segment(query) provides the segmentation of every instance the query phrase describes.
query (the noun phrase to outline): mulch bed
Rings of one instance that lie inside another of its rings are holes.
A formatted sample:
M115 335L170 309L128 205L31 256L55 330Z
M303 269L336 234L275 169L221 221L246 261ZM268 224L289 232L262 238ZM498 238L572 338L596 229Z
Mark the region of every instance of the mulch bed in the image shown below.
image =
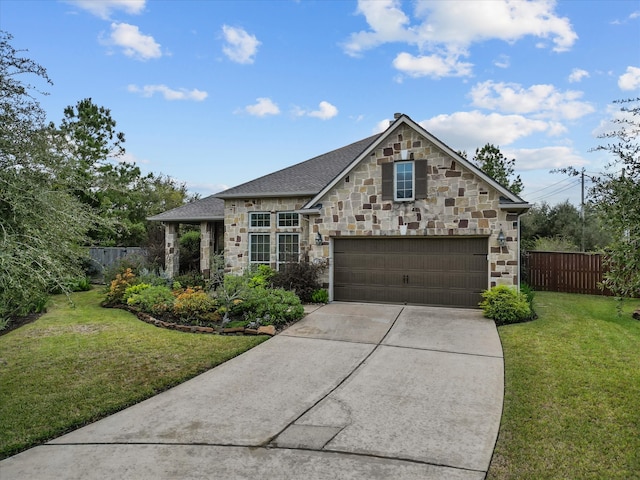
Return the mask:
M22 317L16 317L10 318L8 323L5 329L0 331L0 336L4 335L16 329L33 322L39 318L44 314L42 313L38 313L36 314L32 314Z

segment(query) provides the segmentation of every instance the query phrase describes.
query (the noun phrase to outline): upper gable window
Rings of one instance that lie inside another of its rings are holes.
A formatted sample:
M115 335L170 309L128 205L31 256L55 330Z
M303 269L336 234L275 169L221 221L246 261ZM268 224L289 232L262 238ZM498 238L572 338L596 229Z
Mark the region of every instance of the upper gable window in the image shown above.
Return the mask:
M408 162L396 162L394 165L394 200L399 201L410 201L414 199L414 164L413 160Z
M409 161L391 162L382 164L382 200L390 201L405 202L427 198L427 160L420 159L413 161Z
M299 227L299 214L291 212L279 212L278 215L278 227Z
M259 228L270 227L270 222L271 216L269 212L251 212L250 217L249 224L251 228Z

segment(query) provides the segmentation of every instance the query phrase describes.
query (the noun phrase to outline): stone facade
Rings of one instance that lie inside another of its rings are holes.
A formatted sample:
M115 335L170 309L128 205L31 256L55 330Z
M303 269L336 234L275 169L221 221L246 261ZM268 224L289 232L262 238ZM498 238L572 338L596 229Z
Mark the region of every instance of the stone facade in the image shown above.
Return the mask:
M342 236L415 236L438 237L469 236L488 237L489 287L499 284L518 285L518 240L519 222L517 213L510 213L500 208L499 192L409 126L401 125L365 159L359 164L319 201L321 206L319 215L301 216L300 228L290 230L300 234L300 251L312 261L331 262L331 239ZM272 212L271 225L268 231L272 234L271 249L272 267L276 262L276 247L275 234L283 230L276 227L275 213L300 209L311 198L263 198L248 200L225 200L225 259L228 272L241 272L248 264L249 213L255 211ZM413 160L427 160L427 199L407 202L382 200L382 164L401 160L401 150L407 150ZM498 246L497 236L501 229L506 237L506 247ZM326 269L323 280L327 286L330 282L330 269ZM315 239L318 232L323 237L322 245L316 245Z
M309 217L300 215L300 222L298 227L278 227L277 212L289 212L301 209L304 204L309 201L310 197L283 197L281 198L235 199L225 200L225 270L229 273L240 273L249 266L249 234L254 233L269 233L271 238L270 245L270 264L272 268L277 268L277 233L298 233L300 237L300 254L304 257L308 257L309 247ZM263 227L251 228L249 224L250 212L270 212L270 227Z

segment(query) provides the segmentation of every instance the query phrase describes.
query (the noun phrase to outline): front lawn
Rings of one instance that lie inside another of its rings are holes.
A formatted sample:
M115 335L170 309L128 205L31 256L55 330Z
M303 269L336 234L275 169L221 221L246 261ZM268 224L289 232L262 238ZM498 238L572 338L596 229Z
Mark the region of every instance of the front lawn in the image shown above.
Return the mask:
M500 327L499 332L503 346L505 361L505 403L498 441L487 479L640 479L640 322L630 317L631 306L640 307L640 301L626 303L624 318L616 317L615 299L606 297L538 292L534 301L539 319L532 322Z
M161 392L234 357L264 341L268 337L202 335L163 329L141 322L132 314L122 310L100 308L104 296L97 289L93 291L73 294L74 308L64 296L53 297L49 312L36 321L0 337L0 458L4 458L110 414Z

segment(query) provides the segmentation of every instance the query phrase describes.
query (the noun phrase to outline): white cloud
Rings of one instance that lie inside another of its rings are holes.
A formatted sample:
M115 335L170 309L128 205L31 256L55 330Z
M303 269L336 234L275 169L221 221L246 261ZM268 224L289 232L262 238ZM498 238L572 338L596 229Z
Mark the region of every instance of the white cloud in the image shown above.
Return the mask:
M111 23L111 34L109 39L106 43L110 45L114 45L122 48L125 55L143 60L147 60L153 58L158 58L162 56L160 45L156 42L152 36L142 34L137 26L124 23Z
M330 119L334 117L338 114L338 109L333 105L325 101L321 101L319 105L319 110L312 111L307 114L308 116L318 118L322 120L326 120Z
M379 121L372 130L372 134L376 134L384 132L390 125L390 120L388 119L384 119L380 121Z
M111 17L111 13L119 10L129 14L140 14L144 9L146 0L66 0L66 3L69 3L89 12L94 15L106 20Z
M558 16L554 13L555 1L548 1L478 0L470 2L465 0L451 0L444 2L421 2L416 5L416 17L425 19L418 29L421 41L436 42L456 48L466 48L473 43L493 39L514 42L526 36L532 36L544 39L551 38L554 44L553 51L568 51L578 37L573 30L568 18Z
M624 74L619 77L618 84L619 88L623 90L634 90L640 88L640 68L632 66L628 66L625 74Z
M494 65L500 68L508 68L510 65L510 57L507 55L502 54L494 61Z
M487 81L475 85L471 90L470 95L474 106L492 110L498 110L506 113L533 114L541 118L551 118L576 119L593 112L594 108L590 103L578 100L583 96L582 92L570 90L563 92L558 91L553 85L541 84L533 85L526 89L519 84L513 83Z
M254 62L254 58L257 53L257 47L261 44L254 35L247 33L244 29L223 25L222 29L224 37L226 43L223 47L223 51L228 58L236 63L245 64L250 64Z
M125 152L124 154L116 158L117 161L121 163L136 164L149 164L150 162L149 160L143 159L139 159L134 155L129 152Z
M549 170L571 166L578 167L589 164L589 162L575 152L572 148L565 146L552 146L535 149L507 149L502 152L507 158L516 158L516 170L523 171L542 169Z
M128 91L132 93L138 93L145 97L152 97L154 94L159 93L163 96L165 100L184 100L203 101L208 97L208 93L197 89L189 90L182 88L177 90L169 88L165 85L146 85L141 88L133 84L128 86Z
M263 117L269 115L276 115L280 114L280 110L278 106L271 99L267 98L257 98L257 104L247 106L242 110L254 116Z
M185 184L188 190L192 192L200 194L202 198L206 197L219 192L226 190L230 188L230 186L225 184L207 183L196 182L186 181ZM179 183L183 183L180 180L175 180Z
M414 78L426 76L436 78L456 76L467 76L471 75L473 65L471 63L457 62L457 56L442 57L435 54L427 56L414 56L406 52L402 52L393 60L393 66L398 70Z
M415 43L415 34L408 28L409 19L400 8L400 2L397 0L388 0L364 1L360 0L358 3L357 13L364 15L366 20L372 31L353 33L350 38L344 45L345 52L352 56L358 56L365 50L372 48L384 43L401 41L409 43Z
M574 83L582 81L582 79L587 78L590 76L588 71L584 70L585 69L574 68L568 78L568 79L570 83Z
M545 132L549 133L552 126L547 122L540 120L530 119L520 115L504 115L496 113L484 114L478 111L456 112L450 115L444 114L419 122L425 129L433 134L455 150L465 150L471 153L480 146L490 143L497 145L508 145L523 137L538 133Z
M302 108L298 106L293 107L291 114L296 117L300 117L305 116L311 117L318 118L322 120L326 120L330 119L334 117L338 114L338 110L335 106L330 103L326 101L321 101L319 105L319 109L314 111L309 111Z
M542 45L551 38L554 51L562 52L570 49L578 37L567 18L555 15L555 1L545 0L536 2L505 0L477 0L473 1L457 0L420 2L416 3L414 14L415 24L411 25L411 19L402 9L399 0L359 0L357 14L363 14L370 30L353 33L343 47L347 55L358 56L365 51L385 43L400 42L416 46L421 53L416 57L406 53L399 55L394 62L394 66L404 67L418 76L444 76L432 72L442 72L446 64L450 65L446 72L456 72L457 76L470 75L472 65L458 62L459 56L468 56L470 44L495 39L511 43L527 36L543 39ZM432 55L422 55L426 49ZM423 65L416 61L422 59Z

